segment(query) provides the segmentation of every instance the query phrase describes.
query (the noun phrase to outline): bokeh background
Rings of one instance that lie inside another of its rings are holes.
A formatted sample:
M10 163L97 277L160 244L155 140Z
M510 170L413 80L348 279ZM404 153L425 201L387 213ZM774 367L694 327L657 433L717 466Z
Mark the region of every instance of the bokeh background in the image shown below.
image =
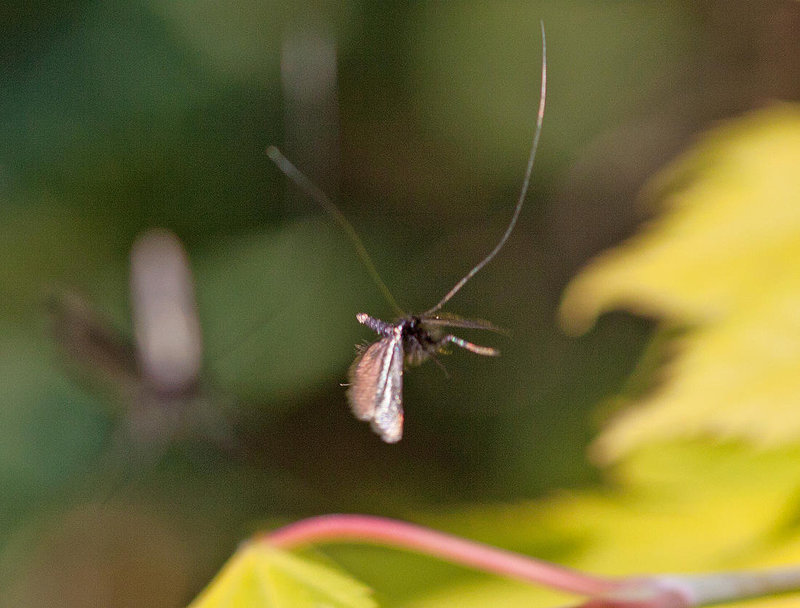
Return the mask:
M635 204L639 187L708 125L774 99L800 98L800 10L796 2L304 2L112 2L6 2L0 10L0 396L0 606L182 606L196 595L240 542L254 532L307 515L351 510L404 518L466 504L509 503L550 492L604 482L584 452L611 397L623 389L649 342L649 320L610 314L580 340L564 335L555 316L563 286L586 259L629 234L647 215ZM520 187L538 103L542 19L548 34L549 104L532 189L515 233L502 253L450 303L449 311L490 320L510 330L510 336L463 334L501 349L504 356L489 360L459 351L444 359L450 378L430 363L405 376L406 434L399 445L387 446L349 414L342 386L357 343L375 338L355 321L357 311L388 319L393 316L342 232L275 169L263 151L275 143L334 197L365 243L390 289L409 312L427 309L490 250L504 230ZM98 358L64 346L47 302L77 292L112 331L132 339L128 254L137 235L154 226L170 229L183 241L191 261L205 349L202 389L159 404L191 418L215 410L208 423L171 425L156 416L157 433L141 433L142 403Z

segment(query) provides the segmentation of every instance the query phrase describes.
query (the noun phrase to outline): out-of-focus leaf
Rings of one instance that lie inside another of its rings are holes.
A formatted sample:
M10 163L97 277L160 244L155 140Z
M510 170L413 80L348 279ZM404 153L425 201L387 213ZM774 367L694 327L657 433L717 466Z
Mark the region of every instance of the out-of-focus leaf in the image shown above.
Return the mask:
M38 201L25 207L24 200L15 199L4 203L0 211L0 258L12 262L0 265L0 298L3 302L0 319L39 319L42 314L42 302L46 293L58 284L82 285L88 276L99 274L101 268L111 266L108 242L96 220L81 211L50 206Z
M668 437L709 435L744 438L766 446L798 439L800 430L800 174L800 106L781 105L735 120L708 135L655 183L654 197L661 202L663 213L634 239L594 261L568 288L561 311L567 327L584 331L600 313L617 307L655 315L675 326L690 328L678 342L679 351L669 366L669 377L640 406L616 418L598 441L598 455L610 459L651 440Z
M337 2L333 11L324 3L308 4L250 0L237 4L236 10L205 0L198 2L157 1L149 3L151 8L164 19L168 26L203 62L218 79L248 82L266 76L274 78L278 70L278 49L282 40L297 31L309 31L331 27L340 32L340 37L346 40L358 19L358 3Z
M295 608L318 608L323 606L331 608L371 608L376 606L367 587L340 573L319 564L273 548L264 543L252 542L245 545L237 552L207 589L191 604L189 608L262 608L291 606Z
M173 515L166 509L159 511L137 502L107 502L80 504L64 512L47 510L26 520L3 545L0 555L0 606L58 606L62 607L113 606L117 607L154 606L173 608L184 606L188 593L195 588L191 575L191 560L197 556L197 550L175 529Z
M116 148L140 145L142 132L155 139L170 129L153 130L155 117L169 116L175 121L175 113L184 111L196 102L208 85L205 75L195 68L159 18L135 3L109 2L88 5L72 23L64 23L64 33L45 46L48 51L35 60L36 68L29 73L22 69L5 80L6 93L0 101L0 132L7 144L0 152L0 158L11 167L9 183L31 184L38 192L63 180L79 188L76 199L83 202L86 189L108 177L86 167L83 163L96 161L90 150L108 154ZM121 168L110 162L102 168L110 175L120 172ZM106 148L103 143L121 132L128 134ZM80 173L85 170L91 178L81 178ZM28 67L23 60L18 68Z
M207 358L213 375L225 387L231 386L241 398L271 402L323 381L333 383L344 381L347 366L354 355L360 329L354 316L377 299L378 294L346 239L324 217L311 221L287 226L284 230L237 240L222 249L222 254L199 259L196 266L197 290L208 353ZM213 306L204 307L204 302L213 302Z
M68 482L84 472L96 456L108 430L108 421L103 413L101 403L70 383L52 363L53 353L41 338L12 325L2 323L0 327L0 377L4 378L0 411L0 428L4 432L0 444L0 516L0 539L8 533L7 526L16 522L19 513L52 497Z

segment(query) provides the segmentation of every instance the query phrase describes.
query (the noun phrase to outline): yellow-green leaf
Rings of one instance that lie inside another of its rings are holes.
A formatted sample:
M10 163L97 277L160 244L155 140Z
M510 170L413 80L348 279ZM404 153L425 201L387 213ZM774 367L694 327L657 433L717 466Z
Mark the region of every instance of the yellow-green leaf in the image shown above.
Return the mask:
M374 608L377 604L371 599L369 588L342 574L319 564L271 547L263 542L254 541L243 545L201 595L191 604L190 608L287 608Z
M561 493L515 505L473 506L415 516L417 521L431 527L599 575L622 577L667 573L692 574L786 566L800 562L800 478L797 474L800 446L756 450L742 442L710 445L702 441L680 441L647 446L615 465L613 482L605 487ZM411 608L502 606L506 608L550 608L578 603L575 596L447 564L398 549L349 544L329 545L323 549L356 578L368 580L373 588L383 591L381 606ZM286 606L374 606L363 586L319 565L255 542L245 545L191 608ZM777 608L797 605L798 594L732 604L730 608Z
M699 574L720 571L779 567L800 563L800 532L797 501L800 479L797 474L800 448L796 446L757 451L742 443L711 446L699 441L670 443L644 448L622 461L616 469L616 488L570 492L515 506L477 507L428 519L431 525L596 574L622 578L651 574L686 573ZM548 608L578 604L577 598L483 574L455 579L455 584L440 585L398 606L418 608L500 606L507 608ZM733 608L773 608L798 605L798 593L781 598L767 598L727 605Z
M669 325L689 328L677 342L676 354L668 366L668 376L643 402L614 420L598 440L598 455L609 460L652 440L684 436L710 436L745 439L763 445L779 444L800 438L800 107L786 104L766 109L726 124L706 136L649 187L649 197L661 206L661 214L630 241L596 259L567 289L561 310L566 327L579 331L586 330L600 313L617 308L656 315Z

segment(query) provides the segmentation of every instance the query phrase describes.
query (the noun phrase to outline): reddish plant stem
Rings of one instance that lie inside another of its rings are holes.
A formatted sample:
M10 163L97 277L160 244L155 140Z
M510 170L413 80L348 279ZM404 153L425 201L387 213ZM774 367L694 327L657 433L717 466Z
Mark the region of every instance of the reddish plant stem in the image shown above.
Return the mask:
M330 542L355 541L386 545L418 552L458 564L528 582L536 583L580 595L595 595L608 592L618 588L618 582L589 575L557 565L401 521L386 518L362 515L335 514L309 518L290 524L265 536L265 541L279 548L289 549L308 544Z

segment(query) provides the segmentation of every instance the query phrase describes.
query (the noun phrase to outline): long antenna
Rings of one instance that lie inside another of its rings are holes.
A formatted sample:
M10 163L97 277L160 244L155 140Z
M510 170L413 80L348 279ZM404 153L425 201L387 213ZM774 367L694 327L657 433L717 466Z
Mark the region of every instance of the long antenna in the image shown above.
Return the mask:
M266 151L269 157L281 171L327 212L345 232L353 244L357 253L364 263L373 281L397 315L402 317L406 314L400 306L380 276L371 258L354 228L328 196L300 171L274 146L269 146Z
M530 152L522 188L511 220L503 236L493 250L480 262L475 266L432 308L423 314L428 315L438 311L477 273L496 256L506 242L513 230L517 221L528 191L533 167L542 128L546 94L546 43L544 25L541 21L542 37L542 59L540 99L535 132Z

